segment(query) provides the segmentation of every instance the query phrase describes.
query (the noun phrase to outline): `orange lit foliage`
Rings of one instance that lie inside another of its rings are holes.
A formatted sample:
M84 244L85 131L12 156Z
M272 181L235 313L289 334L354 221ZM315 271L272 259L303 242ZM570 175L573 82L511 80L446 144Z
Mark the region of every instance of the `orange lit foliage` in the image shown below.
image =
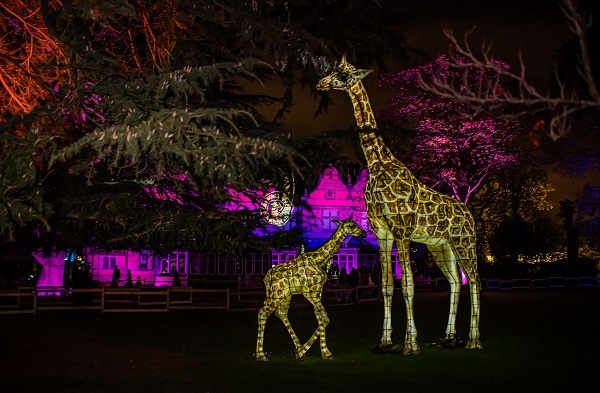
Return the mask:
M173 1L169 0L159 1L139 0L129 3L123 3L118 7L111 7L101 2L97 4L89 4L93 23L90 29L91 37L93 41L94 49L111 58L117 62L123 70L135 70L146 75L150 70L164 72L170 69L176 62L172 52L178 41L185 39L189 29L188 21L191 19L178 12Z
M3 0L0 4L0 101L3 111L0 115L0 120L5 120L12 115L18 114L29 113L53 94L53 87L70 82L71 77L66 52L60 42L49 33L43 22L39 2L34 0ZM49 6L55 9L61 5L59 1L51 1Z
M99 120L92 114L95 110L83 102L90 97L80 97L81 91L105 76L97 65L90 66L90 59L99 57L89 56L92 51L116 65L119 71L133 71L145 75L168 70L173 62L172 50L178 39L185 35L185 18L166 18L165 15L175 15L173 1L154 2L141 0L133 3L136 8L125 2L105 2L92 0L83 2L56 0L7 0L0 2L0 104L4 110L0 115L0 121L5 121L16 115L31 113L37 107L46 103L52 106L51 110L67 121L60 125L55 123L49 128L54 130L83 126L86 120ZM21 135L34 124L14 124L14 133ZM74 24L85 27L83 31L70 31ZM35 126L46 129L40 122L48 121L38 117ZM80 25L81 16L87 21ZM85 46L85 52L79 51ZM50 19L51 25L45 24Z

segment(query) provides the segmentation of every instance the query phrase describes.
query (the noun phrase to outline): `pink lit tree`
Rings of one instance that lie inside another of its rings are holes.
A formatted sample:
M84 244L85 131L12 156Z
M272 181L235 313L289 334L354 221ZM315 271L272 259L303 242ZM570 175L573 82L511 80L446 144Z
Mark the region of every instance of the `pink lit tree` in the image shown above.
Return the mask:
M479 51L473 49L470 43L470 35L472 31L466 32L461 40L451 29L444 29L444 35L449 39L452 51L446 60L459 75L467 76L474 71L485 72L484 86L496 86L500 80L511 80L516 88L509 92L496 90L464 89L452 84L442 75L435 75L428 80L420 80L420 88L438 96L460 101L466 104L471 112L479 112L483 108L492 109L501 104L521 109L517 112L522 115L535 113L542 116L544 128L554 140L567 136L573 127L573 121L583 116L597 116L600 106L600 91L598 84L597 40L599 35L600 24L590 10L598 11L597 2L587 2L588 10L582 9L576 0L560 0L560 7L567 26L573 34L574 50L564 63L565 75L555 75L555 86L547 92L531 80L526 64L520 56L520 67L514 71L493 60L491 44L482 46Z
M412 140L414 147L407 162L416 175L430 186L445 192L467 204L472 196L491 174L518 163L523 151L516 146L516 137L521 128L517 122L505 120L485 113L472 114L467 107L467 103L455 101L449 98L427 92L420 88L421 83L435 78L442 78L448 83L461 90L480 90L482 94L501 94L504 88L499 82L493 85L486 84L487 79L486 70L473 69L465 73L459 72L449 61L445 55L428 64L382 77L379 83L397 89L389 97L390 107L381 111L380 116L384 125L391 126L401 126L415 129L416 133ZM497 61L493 62L499 67L508 68L507 64Z

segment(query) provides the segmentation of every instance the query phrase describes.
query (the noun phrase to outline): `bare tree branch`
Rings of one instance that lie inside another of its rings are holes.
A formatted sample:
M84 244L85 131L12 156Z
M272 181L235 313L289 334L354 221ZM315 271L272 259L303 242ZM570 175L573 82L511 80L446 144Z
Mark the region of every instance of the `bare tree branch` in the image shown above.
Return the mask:
M483 45L477 55L469 45L469 36L472 30L465 33L460 43L451 29L443 29L444 34L451 42L452 51L448 57L448 65L461 71L464 79L469 79L468 69L490 70L493 76L488 77L476 90L464 83L460 84L439 75L435 76L431 81L419 80L420 87L425 91L455 100L468 102L474 111L480 111L483 107L492 108L508 104L516 110L505 117L513 117L544 112L549 114L549 134L555 140L570 133L570 119L574 114L584 110L600 110L600 94L593 76L589 52L585 35L592 21L591 17L577 10L576 0L562 0L561 8L569 28L578 37L579 53L577 70L587 88L589 97L581 97L573 86L568 86L555 74L558 90L555 94L543 93L526 79L526 67L521 55L519 55L520 70L516 72L502 67L500 63L492 61L491 52L491 45ZM500 88L511 84L516 86L515 90Z
M7 113L30 113L41 101L47 98L53 93L51 83L67 83L71 78L69 71L62 66L66 61L66 54L60 42L51 35L43 24L39 3L31 0L7 0L0 3L0 29L3 33L0 39L0 92L5 96L0 95L0 104Z

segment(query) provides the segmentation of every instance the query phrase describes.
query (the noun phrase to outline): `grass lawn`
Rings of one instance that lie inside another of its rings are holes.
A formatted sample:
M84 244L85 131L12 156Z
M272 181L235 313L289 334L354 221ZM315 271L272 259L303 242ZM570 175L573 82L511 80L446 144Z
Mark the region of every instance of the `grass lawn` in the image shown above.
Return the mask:
M449 349L437 347L437 341L444 333L450 298L447 291L416 291L415 308L421 355L411 357L395 354L378 355L370 351L380 340L383 314L383 303L326 307L332 323L327 327L328 346L336 358L327 362L321 359L317 341L303 360L294 360L292 342L279 319L272 315L266 326L265 350L272 353L269 362L254 361L257 318L256 311L184 311L167 314L102 314L92 311L42 312L38 315L0 315L0 392L10 393L35 392L43 393L96 392L169 392L173 393L236 392L567 392L591 391L586 386L598 386L600 366L600 288L576 288L570 289L518 290L505 291L485 290L482 294L481 336L484 350ZM290 320L301 340L306 340L317 326L311 306L290 309ZM394 315L394 341L403 343L405 318L401 292L396 293ZM458 317L458 335L464 338L468 334L469 302L467 291L463 289Z

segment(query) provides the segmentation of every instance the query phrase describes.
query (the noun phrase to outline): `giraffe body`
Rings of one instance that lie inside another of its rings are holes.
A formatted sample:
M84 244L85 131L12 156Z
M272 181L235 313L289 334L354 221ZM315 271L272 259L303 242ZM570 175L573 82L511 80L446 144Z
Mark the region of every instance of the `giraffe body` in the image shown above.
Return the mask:
M338 227L330 239L316 251L303 252L291 261L275 266L268 271L264 279L266 291L266 298L263 306L258 313L258 331L256 353L256 360L263 361L268 360L263 348L265 327L268 317L274 312L283 322L294 343L296 359L302 358L318 337L320 341L321 355L324 360L334 358L326 344L325 328L330 321L321 300L323 287L327 279L327 271L331 263L331 259L339 249L343 241L348 235L364 237L367 233L350 219L341 221L334 220ZM300 293L313 305L318 323L317 329L305 344L301 344L288 319L288 312L292 296Z
M359 70L347 63L344 57L331 74L321 79L316 89L323 90L335 89L347 91L351 99L359 131L360 143L368 165L369 175L365 191L365 200L369 222L379 244L382 275L382 293L384 301L384 317L382 338L376 350L384 352L395 352L400 350L392 341L391 307L394 285L391 267L391 251L395 242L402 269L402 290L407 312L405 343L402 352L406 355L417 355L420 351L413 311L414 283L409 254L409 243L413 241L425 244L450 284L450 309L444 342L452 345L456 339L456 319L461 282L458 267L462 268L468 280L471 300L471 317L469 338L466 347L470 349L482 349L479 334L480 293L481 287L476 265L476 236L473 216L463 203L431 189L419 181L402 162L396 159L376 131L377 124L361 79L369 74L371 70Z

